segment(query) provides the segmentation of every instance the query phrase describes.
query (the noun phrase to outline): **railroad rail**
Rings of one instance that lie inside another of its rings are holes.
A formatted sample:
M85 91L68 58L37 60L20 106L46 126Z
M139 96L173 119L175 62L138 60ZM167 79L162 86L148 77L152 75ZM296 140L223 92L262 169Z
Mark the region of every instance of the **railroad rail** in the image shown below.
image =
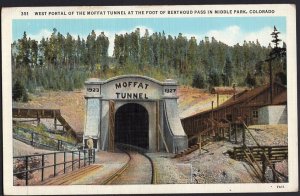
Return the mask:
M126 151L122 151L127 154L128 158L125 164L119 169L103 181L101 184L106 185L111 183L123 173L129 166L129 162L131 161L131 157L129 153Z
M81 178L82 178L83 175L86 175L93 172L98 169L102 167L101 165L97 165L93 164L94 165L89 165L79 170L77 170L69 174L65 175L58 176L58 177L54 179L50 179L41 183L41 185L68 185L77 180Z
M151 165L151 184L156 184L156 175L154 163L148 155L146 155L144 150L134 146L125 144L119 144L117 145L119 149L128 155L128 158L125 164L119 169L102 182L103 185L112 184L125 173L128 169L133 158L131 154L132 150L133 152L137 152L148 159Z

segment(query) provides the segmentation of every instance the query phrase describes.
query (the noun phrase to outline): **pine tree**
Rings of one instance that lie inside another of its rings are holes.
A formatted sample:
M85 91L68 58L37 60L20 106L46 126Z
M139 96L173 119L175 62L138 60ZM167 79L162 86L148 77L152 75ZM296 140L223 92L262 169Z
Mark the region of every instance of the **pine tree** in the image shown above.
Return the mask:
M159 51L160 45L159 37L158 33L154 33L151 37L153 38L152 41L153 39L152 44L153 62L152 62L154 66L159 67L160 67L159 59L160 55L160 49Z
M74 58L75 52L75 42L72 36L68 33L67 34L64 45L64 61L66 65L66 68L69 69L74 68L75 66L75 56Z
M124 66L126 61L125 56L125 39L123 35L117 35L116 33L114 41L114 56L120 66Z
M188 53L187 51L188 60L187 58L188 62L187 62L192 70L193 69L196 67L197 61L197 41L195 37L191 37L191 38L188 43Z
M77 39L75 43L75 65L77 69L81 64L81 58L83 54L81 46L81 39L79 35L78 34Z
M87 57L90 70L95 70L96 60L96 35L94 30L92 30L91 34L88 35L86 43L87 51Z
M224 74L224 85L226 86L230 86L230 85L232 78L232 64L231 60L229 56L228 57L227 55L226 60L223 72Z
M40 42L38 46L38 64L40 68L43 68L44 66L49 64L48 59L47 43L48 44L45 38L43 37Z
M149 65L150 50L149 37L149 33L147 28L145 31L144 37L143 35L141 38L141 58L140 67L145 65Z
M28 68L30 65L30 44L27 38L27 34L24 31L23 38L18 40L18 44L17 47L18 53L16 57L16 61L17 67Z
M286 84L286 46L284 42L283 47L279 47L279 45L282 40L278 38L280 33L274 25L274 30L271 34L273 38L272 42L276 45L275 46L271 51L269 55L270 58L268 59L271 61L269 65L270 74L271 76L272 72L276 74L275 76L276 78L274 79L278 81L277 82L284 84ZM271 80L272 77L270 77L270 82L270 83L274 82Z
M198 88L203 89L201 88L205 88L205 80L203 75L198 69L195 73L194 71L193 77L192 86Z
M167 67L167 61L168 63L167 56L167 41L164 30L162 34L160 37L160 52L159 63L164 71L168 69L166 69Z
M130 55L132 62L139 62L140 60L140 30L138 27L135 31L130 34L130 35L131 55Z
M100 56L99 63L101 63L101 68L102 72L104 72L109 68L108 61L108 55L109 41L108 37L105 36L104 32L100 32L102 33L97 37L98 43L99 41L99 46L98 46L100 49L99 54Z
M166 45L167 49L166 56L167 60L168 68L172 68L176 66L174 66L175 64L175 57L174 53L175 47L175 43L173 42L175 42L172 36L168 35L167 42L167 47Z
M175 63L176 63L175 67L178 68L180 73L186 73L187 67L187 53L188 45L187 38L182 35L180 32L176 40L175 41Z
M31 54L30 53L31 60L31 64L34 69L38 64L38 42L34 40L31 40L30 44Z
M209 83L210 87L219 86L221 82L221 79L219 74L217 70L215 69L211 69L208 75L208 85Z
M49 63L50 63L52 67L57 68L58 68L58 47L59 49L57 38L57 30L58 29L54 28L49 40L49 44L47 46L49 58Z

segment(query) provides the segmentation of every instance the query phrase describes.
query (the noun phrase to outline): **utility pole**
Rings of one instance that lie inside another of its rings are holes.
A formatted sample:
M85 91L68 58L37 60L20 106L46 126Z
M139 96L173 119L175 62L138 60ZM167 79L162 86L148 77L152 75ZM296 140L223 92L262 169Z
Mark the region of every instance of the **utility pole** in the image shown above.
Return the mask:
M284 48L280 48L279 46L279 42L282 41L282 40L278 38L278 34L280 34L280 33L276 28L274 25L274 30L271 34L273 38L272 42L276 45L275 46L271 51L269 55L269 57L266 61L268 62L269 68L269 72L270 90L269 88L270 96L270 104L273 104L273 96L274 98L273 91L273 76L272 65L272 61L278 57L286 56L286 49Z
M269 89L270 95L270 103L272 106L273 102L273 78L272 67L271 63L272 65L271 60L272 62L271 58L268 62L269 68L269 81L270 85L269 83L270 87Z

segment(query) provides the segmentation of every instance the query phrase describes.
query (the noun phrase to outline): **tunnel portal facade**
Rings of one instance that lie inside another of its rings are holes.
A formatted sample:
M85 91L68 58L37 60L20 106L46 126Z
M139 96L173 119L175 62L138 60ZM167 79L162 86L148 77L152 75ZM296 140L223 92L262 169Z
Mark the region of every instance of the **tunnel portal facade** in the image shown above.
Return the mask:
M178 115L177 96L177 82L170 79L160 82L154 79L148 77L135 75L125 75L116 77L106 80L94 79L90 79L85 83L86 89L86 114L83 141L83 145L86 146L86 141L89 137L93 138L97 150L114 151L116 143L124 143L140 147L148 150L151 152L165 151L173 153L176 153L186 148L188 144L186 135L183 129Z

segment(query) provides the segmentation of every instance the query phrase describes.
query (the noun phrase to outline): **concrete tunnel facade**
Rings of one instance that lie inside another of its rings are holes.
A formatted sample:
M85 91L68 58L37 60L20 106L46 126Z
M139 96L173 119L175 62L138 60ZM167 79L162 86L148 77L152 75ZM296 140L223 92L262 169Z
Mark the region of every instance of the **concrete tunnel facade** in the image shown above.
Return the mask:
M148 77L136 75L125 75L115 77L105 80L96 79L92 78L85 82L86 92L85 98L86 100L86 114L83 138L83 145L85 146L86 141L90 135L94 140L94 147L98 150L113 151L116 143L124 143L133 145L147 149L151 152L168 151L172 153L176 153L187 148L188 144L187 137L184 131L178 114L177 95L177 82L173 80L169 79L162 82L156 80Z

